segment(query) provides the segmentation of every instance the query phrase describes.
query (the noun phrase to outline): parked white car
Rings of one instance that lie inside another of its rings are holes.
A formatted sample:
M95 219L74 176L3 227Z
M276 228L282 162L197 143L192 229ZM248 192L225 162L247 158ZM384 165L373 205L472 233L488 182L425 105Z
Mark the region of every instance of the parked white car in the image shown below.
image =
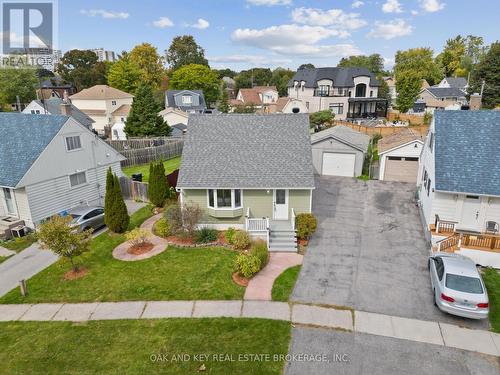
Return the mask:
M470 259L459 254L441 253L437 253L429 258L429 268L432 288L436 306L441 310L448 313L459 316L474 319L483 319L488 318L489 308L489 303L487 291L484 283L478 271L474 262Z

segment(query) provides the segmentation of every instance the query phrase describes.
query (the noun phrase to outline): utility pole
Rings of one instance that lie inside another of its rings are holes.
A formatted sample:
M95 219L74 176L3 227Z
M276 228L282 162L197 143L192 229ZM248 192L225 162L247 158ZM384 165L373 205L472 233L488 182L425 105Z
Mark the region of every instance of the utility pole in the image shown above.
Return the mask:
M480 94L482 98L483 94L485 84L485 80L482 81L481 89Z

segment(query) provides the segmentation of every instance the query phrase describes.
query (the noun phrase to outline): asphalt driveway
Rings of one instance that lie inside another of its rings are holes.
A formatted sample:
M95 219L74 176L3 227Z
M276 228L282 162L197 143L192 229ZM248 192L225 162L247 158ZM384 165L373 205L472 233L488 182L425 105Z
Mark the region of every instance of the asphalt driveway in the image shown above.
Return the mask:
M414 201L415 189L413 184L379 181L366 181L350 178L321 176L316 179L316 189L313 194L313 212L318 218L318 228L309 245L300 275L292 296L293 301L351 307L358 310L418 319L453 323L476 328L488 328L488 322L456 318L441 312L434 306L427 267L428 248L425 242L417 208Z

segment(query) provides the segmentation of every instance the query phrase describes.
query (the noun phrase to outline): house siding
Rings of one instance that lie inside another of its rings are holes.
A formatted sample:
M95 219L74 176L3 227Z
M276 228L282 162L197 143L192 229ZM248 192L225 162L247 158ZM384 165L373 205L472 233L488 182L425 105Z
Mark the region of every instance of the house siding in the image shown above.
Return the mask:
M317 174L322 174L323 154L326 152L355 154L355 175L356 177L362 174L363 163L365 157L363 152L337 140L332 138L328 138L321 141L312 144L312 154L314 173Z

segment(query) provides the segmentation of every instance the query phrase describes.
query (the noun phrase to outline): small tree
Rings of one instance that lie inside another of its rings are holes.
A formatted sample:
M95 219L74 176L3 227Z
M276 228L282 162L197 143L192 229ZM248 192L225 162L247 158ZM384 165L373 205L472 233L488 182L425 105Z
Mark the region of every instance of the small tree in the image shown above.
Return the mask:
M112 173L111 168L109 168L108 171L107 178L105 202L105 223L111 231L118 233L122 233L126 231L128 227L130 219L122 194L119 182L118 177Z
M223 87L221 100L218 106L218 110L223 113L228 113L230 109L229 102L229 96L227 90Z
M70 225L72 218L71 216L62 217L58 215L53 217L38 228L38 238L42 246L42 248L51 250L58 255L67 259L71 264L72 270L77 273L78 269L78 265L74 262L74 258L89 250L89 246L91 238L91 230L80 232L75 231Z
M157 207L162 207L169 195L169 188L167 180L165 176L165 171L164 166L162 161L158 162L152 162L150 165L150 170L148 192L149 200Z
M312 113L309 115L311 127L317 125L319 126L324 125L333 125L334 118L334 114L329 110L323 110L316 112Z

